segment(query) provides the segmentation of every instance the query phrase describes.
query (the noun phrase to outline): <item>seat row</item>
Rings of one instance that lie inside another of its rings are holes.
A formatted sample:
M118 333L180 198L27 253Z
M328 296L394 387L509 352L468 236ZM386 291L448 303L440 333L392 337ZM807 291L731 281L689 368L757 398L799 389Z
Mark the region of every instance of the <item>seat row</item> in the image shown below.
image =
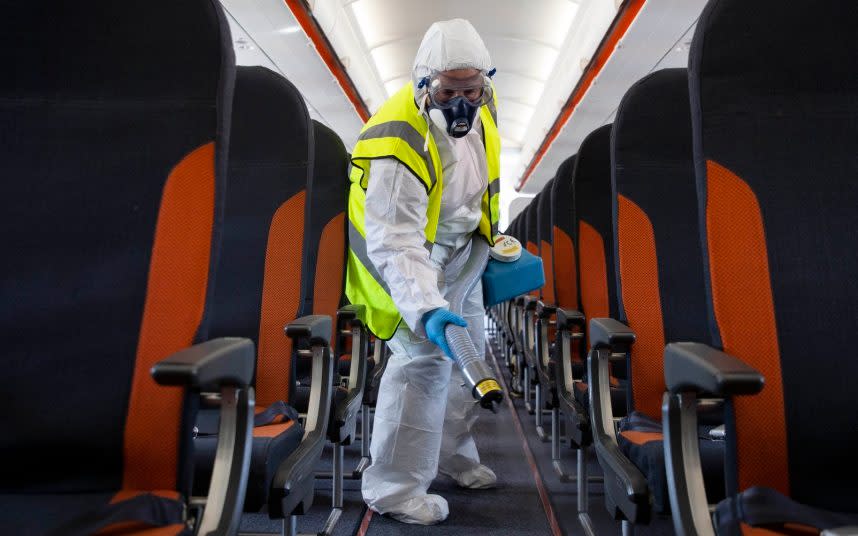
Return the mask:
M772 1L711 0L697 23L687 68L656 71L636 83L622 99L613 123L594 130L507 230L544 259L547 283L540 291L490 309L490 325L518 387L535 417L537 433L552 441L554 466L564 479L577 480L580 517L589 531L587 497L591 481L602 480L606 507L627 533L657 516L671 514L676 534L858 534L858 469L853 456L858 443L858 420L848 378L856 372L849 335L858 328L857 237L850 229L858 222L855 146L858 105L858 45L851 37L858 9L838 2L784 4ZM561 435L578 451L578 474L569 474L562 465ZM586 452L592 445L604 477L587 476ZM551 431L543 431L544 412L551 413ZM808 29L807 13L814 13L815 27Z
M237 532L242 511L266 511L289 534L312 503L317 466L327 440L333 444L333 510L322 533L331 531L342 508L343 448L357 438L357 417L363 408L362 448L367 453L369 337L359 318L361 306L343 305L348 153L336 133L310 118L299 90L281 76L262 67L236 67L229 29L219 3L211 0L124 2L97 1L82 8L56 4L46 23L44 9L24 3L7 8L2 39L7 76L0 83L0 105L4 243L2 328L7 368L0 394L6 408L0 414L0 532L7 534L231 534Z

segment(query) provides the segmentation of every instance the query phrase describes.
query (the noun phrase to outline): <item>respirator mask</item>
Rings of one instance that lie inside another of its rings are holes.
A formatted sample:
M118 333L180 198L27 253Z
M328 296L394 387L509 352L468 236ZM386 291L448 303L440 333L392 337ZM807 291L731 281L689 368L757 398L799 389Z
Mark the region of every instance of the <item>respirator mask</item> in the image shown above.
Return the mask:
M430 117L435 124L453 138L460 138L466 135L473 126L480 107L492 101L493 93L490 77L494 73L494 69L487 75L480 72L474 75L465 77L458 77L455 73L467 70L432 73L433 75L422 80L419 87L427 87L428 104L427 109Z

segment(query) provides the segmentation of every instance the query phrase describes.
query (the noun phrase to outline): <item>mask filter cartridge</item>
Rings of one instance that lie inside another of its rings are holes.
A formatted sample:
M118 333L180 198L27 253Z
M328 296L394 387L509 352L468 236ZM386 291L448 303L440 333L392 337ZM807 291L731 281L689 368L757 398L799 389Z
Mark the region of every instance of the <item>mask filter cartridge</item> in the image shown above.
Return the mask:
M437 107L430 104L428 111L430 118L437 127L443 130L450 136L454 138L460 138L465 136L471 129L473 125L480 107L471 103L464 97L460 96L450 100L449 105L442 108Z

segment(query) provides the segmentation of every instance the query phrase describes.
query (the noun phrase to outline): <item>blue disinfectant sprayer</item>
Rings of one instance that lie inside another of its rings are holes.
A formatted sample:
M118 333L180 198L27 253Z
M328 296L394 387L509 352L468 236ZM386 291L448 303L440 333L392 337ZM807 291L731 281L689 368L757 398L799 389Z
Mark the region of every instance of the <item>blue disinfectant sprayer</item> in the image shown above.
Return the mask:
M484 304L488 307L541 287L545 284L541 259L525 251L514 237L497 235L494 247L481 237L476 236L472 239L471 253L448 296L451 311L461 316L465 301L478 282L482 279ZM478 352L467 328L448 323L445 328L445 335L454 359L460 368L474 398L485 408L495 411L495 406L503 397L503 392L493 372L482 355Z

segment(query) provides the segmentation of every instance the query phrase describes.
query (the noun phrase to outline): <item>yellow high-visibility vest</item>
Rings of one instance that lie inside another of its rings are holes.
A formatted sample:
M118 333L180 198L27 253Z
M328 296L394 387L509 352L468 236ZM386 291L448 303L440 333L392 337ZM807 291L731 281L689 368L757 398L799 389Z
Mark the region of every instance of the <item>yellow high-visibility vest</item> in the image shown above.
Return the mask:
M437 232L444 179L442 165L435 140L429 132L428 151L423 149L429 127L425 117L419 115L412 84L408 83L376 112L363 128L351 156L349 207L349 245L346 280L346 294L351 304L365 304L366 316L362 319L376 337L386 340L391 338L402 318L392 299L388 288L368 257L365 236L365 202L372 159L393 158L405 165L424 186L428 196L426 235L426 247L431 250ZM488 186L482 197L482 214L477 231L492 244L497 231L499 212L500 139L496 121L496 100L480 108L480 115L487 162Z

